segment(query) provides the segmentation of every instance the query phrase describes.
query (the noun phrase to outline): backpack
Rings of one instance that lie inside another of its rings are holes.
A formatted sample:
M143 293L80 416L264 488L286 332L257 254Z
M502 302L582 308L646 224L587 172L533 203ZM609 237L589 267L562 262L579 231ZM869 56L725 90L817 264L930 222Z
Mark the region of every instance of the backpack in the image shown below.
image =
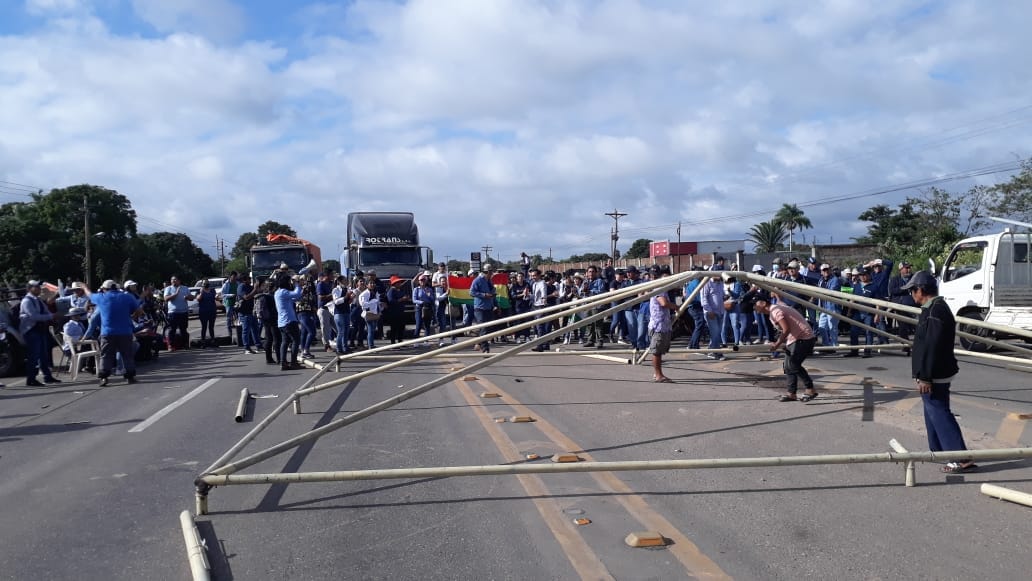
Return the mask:
M259 320L266 321L275 319L277 315L275 304L275 300L270 293L262 293L254 296L254 314Z

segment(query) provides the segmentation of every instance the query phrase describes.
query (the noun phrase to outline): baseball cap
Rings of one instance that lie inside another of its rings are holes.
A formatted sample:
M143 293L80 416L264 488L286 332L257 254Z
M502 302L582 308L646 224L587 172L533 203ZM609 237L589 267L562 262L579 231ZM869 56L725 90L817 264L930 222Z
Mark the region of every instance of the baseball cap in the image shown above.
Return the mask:
M101 288L106 289L119 289L118 284L114 280L109 279L102 282Z
M815 258L816 257L808 257L808 263L811 264L816 264L817 262Z
M820 265L820 270L830 270L830 265L826 263L824 263Z
M752 272L762 272L763 268L760 264L754 264L751 269Z
M799 264L797 261L793 260L788 263L788 268L793 269L797 269L799 268Z
M863 275L867 275L871 274L869 269L865 267L862 267L858 269L853 270L854 274Z
M875 266L881 266L884 264L883 263L882 259L878 258L880 259L876 259L871 263Z
M37 287L41 286L41 285L40 281L34 279L28 281L26 286L29 287Z
M899 268L905 268L903 267L910 268L912 267L912 264L908 262L904 261L899 264Z
M633 273L639 273L638 269L635 265L631 265L626 268L626 271L628 274Z
M129 288L127 287L137 286L138 283L130 279L131 280L126 280L123 284L123 288Z
M922 270L915 273L906 284L901 287L902 290L909 290L916 287L933 288L937 288L937 279L927 271Z

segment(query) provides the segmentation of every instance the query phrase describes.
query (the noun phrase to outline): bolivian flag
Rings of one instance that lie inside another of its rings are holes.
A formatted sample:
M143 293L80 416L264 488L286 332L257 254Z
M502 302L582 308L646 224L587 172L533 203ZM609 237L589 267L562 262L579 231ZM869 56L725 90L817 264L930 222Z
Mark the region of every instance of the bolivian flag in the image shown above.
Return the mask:
M470 293L470 288L475 277L469 277L449 275L448 279L449 291L449 303L453 305L473 304L473 298ZM508 293L508 285L509 279L508 275L501 273L492 276L492 282L495 287L495 297L497 306L503 309L508 309L510 305Z

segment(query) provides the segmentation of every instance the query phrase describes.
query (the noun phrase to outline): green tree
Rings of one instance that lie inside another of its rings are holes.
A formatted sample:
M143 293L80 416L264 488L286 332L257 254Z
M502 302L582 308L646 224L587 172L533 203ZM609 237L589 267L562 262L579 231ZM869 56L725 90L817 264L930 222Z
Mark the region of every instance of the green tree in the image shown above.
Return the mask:
M287 225L279 223L272 220L270 220L257 227L257 235L260 240L265 240L268 234L284 234L296 237L297 233L293 228Z
M652 241L651 239L639 238L633 242L628 250L624 254L624 258L630 259L643 258L649 257L650 253L650 245Z
M754 225L746 236L746 238L755 244L757 253L772 253L783 247L785 239L787 235L783 226L775 220L771 220Z
M247 257L251 247L258 244L260 239L258 234L254 232L243 232L238 238L230 252L230 257L234 259Z
M989 189L994 197L987 205L987 209L993 216L1007 218L1024 222L1032 222L1032 159L1022 162L1022 171L1015 175L1007 182L998 184Z
M215 268L212 258L192 242L188 236L180 233L163 232L140 235L141 253L147 257L147 261L136 261L138 274L134 274L137 280L158 283L166 280L175 273L185 284L191 285L197 280L214 272Z
M794 233L795 229L808 229L813 227L811 221L797 205L784 203L774 216L774 220L789 230L789 251L793 250Z

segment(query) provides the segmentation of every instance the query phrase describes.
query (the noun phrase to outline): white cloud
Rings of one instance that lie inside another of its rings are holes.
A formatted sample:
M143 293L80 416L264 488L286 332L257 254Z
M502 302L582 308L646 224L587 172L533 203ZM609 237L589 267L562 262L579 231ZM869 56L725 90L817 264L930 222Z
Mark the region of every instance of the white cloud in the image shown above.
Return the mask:
M560 255L607 250L611 219L602 214L615 208L628 213L624 240L675 237L672 225L682 221L684 239L738 238L763 216L718 220L870 188L1032 155L1027 97L1032 87L1032 65L1021 59L1031 7L1020 1L985 3L968 0L919 7L897 0L859 8L854 2L711 4L622 0L559 2L520 0L424 0L300 6L266 37L247 35L260 13L227 0L171 2L132 0L134 13L154 28L128 33L104 20L111 5L69 0L27 0L25 8L39 27L0 38L0 179L50 188L89 181L128 194L139 214L211 239L234 237L270 218L289 224L330 250L342 237L342 217L351 209L414 210L437 254L458 256L487 243L512 257L522 250ZM805 209L816 225L809 234L842 242L859 228L854 216L874 203L898 203L906 193Z

